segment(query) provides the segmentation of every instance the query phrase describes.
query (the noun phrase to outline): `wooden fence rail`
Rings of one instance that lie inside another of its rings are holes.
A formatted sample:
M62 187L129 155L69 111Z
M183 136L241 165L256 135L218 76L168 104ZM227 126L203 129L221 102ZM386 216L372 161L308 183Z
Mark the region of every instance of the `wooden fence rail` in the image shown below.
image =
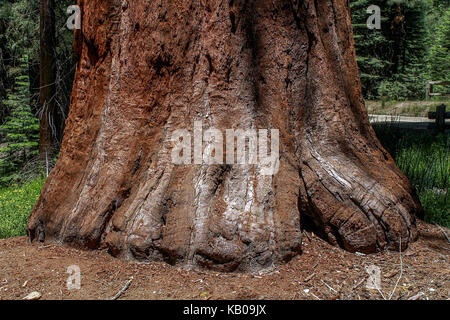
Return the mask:
M439 93L434 93L433 90L433 86L436 85L450 85L450 81L427 81L426 86L426 100L429 100L431 96L441 96L445 94Z

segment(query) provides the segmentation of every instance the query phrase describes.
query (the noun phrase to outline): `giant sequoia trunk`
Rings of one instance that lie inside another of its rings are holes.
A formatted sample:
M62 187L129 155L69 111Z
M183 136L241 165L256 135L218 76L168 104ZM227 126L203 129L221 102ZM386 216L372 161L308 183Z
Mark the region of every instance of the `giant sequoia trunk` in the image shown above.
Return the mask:
M278 264L301 252L303 222L307 221L329 242L351 251L374 252L388 248L405 249L417 236L414 216L422 210L410 184L378 141L368 121L358 75L348 1L341 0L269 1L174 1L120 0L84 1L79 3L83 13L82 28L75 46L79 59L72 96L72 102L59 161L49 177L29 220L28 231L31 240L47 240L88 248L107 248L116 256L147 261L154 260L224 270L256 270ZM279 169L275 175L262 175L259 165L195 164L175 164L171 156L173 131L181 129L193 130L195 121L202 121L203 129L278 129L280 138Z

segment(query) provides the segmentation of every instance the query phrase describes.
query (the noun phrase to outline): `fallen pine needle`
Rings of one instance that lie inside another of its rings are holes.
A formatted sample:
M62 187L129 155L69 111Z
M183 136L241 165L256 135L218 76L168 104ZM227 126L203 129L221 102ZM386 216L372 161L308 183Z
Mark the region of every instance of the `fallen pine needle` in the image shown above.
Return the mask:
M332 292L339 293L337 291L325 282L326 281L321 280Z

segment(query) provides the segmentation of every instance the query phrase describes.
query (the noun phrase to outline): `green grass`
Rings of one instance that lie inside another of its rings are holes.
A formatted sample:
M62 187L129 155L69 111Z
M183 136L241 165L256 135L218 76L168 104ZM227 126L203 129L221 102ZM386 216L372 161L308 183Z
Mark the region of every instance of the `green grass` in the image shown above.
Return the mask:
M419 130L411 130L397 127L386 124L373 125L377 135L383 145L390 153L394 158L397 164L410 180L417 192L425 212L425 221L432 223L436 223L444 226L450 228L450 200L448 195L450 184L450 136L447 134L435 134L431 131Z
M424 190L419 193L419 197L423 207L425 211L425 219L427 222L434 223L450 228L450 212L448 194L439 194L432 190Z
M37 178L29 182L22 185L17 185L6 188L0 189L0 239L18 236L22 236L26 234L26 227L28 218L31 211L40 194L45 178Z
M369 114L377 114L398 116L400 115L404 116L427 117L429 111L436 111L436 106L443 104L447 104L447 112L450 104L450 99L447 97L438 97L441 99L434 99L434 96L433 99L428 101L421 101L417 100L413 101L380 101L366 100L366 107Z

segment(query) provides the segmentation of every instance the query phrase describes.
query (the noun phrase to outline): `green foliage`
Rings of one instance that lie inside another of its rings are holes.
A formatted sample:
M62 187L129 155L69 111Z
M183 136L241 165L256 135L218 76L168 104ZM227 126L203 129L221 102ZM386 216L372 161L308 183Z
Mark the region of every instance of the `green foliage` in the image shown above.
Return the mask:
M0 88L0 100L7 98L7 92L14 90L16 83L16 77L18 73L25 74L25 70L30 79L38 79L39 74L30 72L37 67L32 68L34 63L39 60L39 2L30 0L0 1L0 83L3 88ZM10 107L6 104L0 103L0 125L4 123L6 117L11 111ZM39 87L39 83L30 82L34 83L29 87L30 95L30 99L29 104L32 105L31 96L31 87ZM21 59L26 55L29 65L25 68ZM4 136L0 135L0 144L3 137Z
M445 137L441 135L435 137L430 134L426 134L420 135L405 135L399 140L399 144L396 156L396 161L403 171L409 178L411 182L419 192L428 189L435 189L444 190L449 187L450 169L450 145Z
M450 213L449 215L450 207L448 194L435 191L436 190L425 190L419 193L419 198L425 211L425 219L427 222L434 223L450 228Z
M40 81L39 77L40 45L39 1L31 0L0 0L0 185L29 178L39 174L43 164L33 160L31 166L29 161L37 152L39 123L36 116L39 112L39 95ZM49 115L56 146L61 142L65 119L68 112L75 65L72 52L73 32L66 27L67 14L66 9L74 1L66 0L56 1L55 13L56 21L56 34L55 63L56 75L54 100L56 108L52 109Z
M408 95L409 91L406 85L403 83L399 81L384 80L380 82L378 89L378 93L379 97L383 100L391 100L400 101L405 100Z
M5 137L0 150L0 185L5 185L15 178L19 171L26 162L38 153L39 129L39 121L33 114L29 102L29 76L19 73L19 68L15 77L15 89L8 92L7 97L2 103L10 108L10 113L4 124L0 126L0 131ZM27 62L26 57L22 61L22 68L26 70Z
M383 9L386 1L380 0L370 1L366 0L351 1L351 8L356 49L360 71L360 75L364 94L367 99L374 99L378 97L377 90L379 84L387 74L390 76L391 62L391 50L387 50L393 43L386 37L386 28L388 22ZM381 13L382 21L381 19L382 30L368 29L366 22L369 16L366 11L370 5L377 5L382 9Z
M21 186L15 185L8 188L0 189L0 239L9 237L22 236L26 234L26 227L28 218L31 211L40 194L45 179L44 177L40 177L29 182Z
M424 90L425 82L430 79L430 65L439 70L445 67L443 63L438 64L436 59L426 59L430 55L429 48L431 43L435 44L442 39L449 40L443 35L435 39L428 24L431 16L442 10L445 1L403 0L358 0L351 2L351 6L357 56L364 97L368 99L398 100L415 99L423 99L425 94ZM366 22L369 15L365 10L371 5L378 5L381 9L381 30L371 30L367 28ZM448 61L448 54L441 50L439 54ZM440 71L447 74L449 70L447 65L447 71Z
M438 21L442 22L433 30L433 33L434 40L430 50L430 55L431 73L432 79L438 81L445 80L449 80L450 64L450 7L448 7Z
M30 60L37 60L39 56L39 2L31 0L17 0L10 2L0 1L0 19L4 19L7 21L6 32L0 36L6 40L7 47L11 54L11 61L8 62L8 67L15 68L20 65L20 60L24 55L28 56Z
M26 55L28 59L29 92L30 104L33 112L37 113L39 106L39 84L40 38L40 5L38 0L0 0L0 85L10 90L14 89L15 83L13 75L18 71L22 71L20 59ZM75 62L73 58L73 32L65 27L68 16L66 11L68 6L74 4L72 0L55 0L56 33L55 62L56 78L55 85L56 93L54 97L56 107L50 114L53 130L57 144L61 142L65 119L68 113L75 68ZM6 105L0 104L0 124L4 123L4 118L11 112ZM0 87L0 100L5 92ZM2 136L0 137L1 144Z
M399 128L388 124L374 126L377 135L383 145L390 153L394 158L398 166L405 174L415 188L425 211L425 221L437 223L450 228L450 201L448 193L450 192L450 137L448 135L436 135L431 132L415 130L407 130L403 128Z

